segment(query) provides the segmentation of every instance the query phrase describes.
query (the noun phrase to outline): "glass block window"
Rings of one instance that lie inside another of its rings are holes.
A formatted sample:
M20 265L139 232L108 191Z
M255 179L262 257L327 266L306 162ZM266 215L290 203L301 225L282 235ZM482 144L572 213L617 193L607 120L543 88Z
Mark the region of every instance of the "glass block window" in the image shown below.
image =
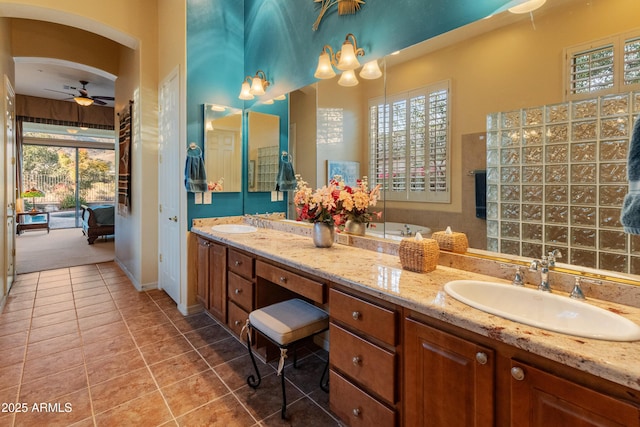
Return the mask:
M640 263L640 244L636 244L633 236L624 233L619 220L623 201L628 189L626 160L633 126L640 110L640 92L613 94L519 110L488 114L487 119L487 134L493 136L487 139L487 249L491 251L538 258L557 248L563 253L562 262L580 266L638 274ZM518 138L514 135L526 135L534 131L542 136L538 139ZM533 122L527 119L533 110L537 119Z
M565 93L567 100L580 99L597 95L622 92L640 89L640 30L628 33L620 34L607 39L583 45L571 47L565 50L566 64L567 85Z
M342 144L344 140L343 133L344 112L342 108L317 108L317 144Z
M369 100L369 129L370 169L375 176L375 183L381 185L384 189L385 198L389 200L448 203L450 199L449 145L450 141L450 103L449 82L447 81L407 92Z

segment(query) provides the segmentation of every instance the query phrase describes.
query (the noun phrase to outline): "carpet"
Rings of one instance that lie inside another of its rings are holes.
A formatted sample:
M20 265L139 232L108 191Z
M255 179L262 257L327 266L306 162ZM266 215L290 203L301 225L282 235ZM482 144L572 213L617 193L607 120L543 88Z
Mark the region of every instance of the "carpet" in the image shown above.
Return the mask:
M44 231L27 231L16 237L16 273L20 274L81 265L105 262L114 260L114 239L111 235L108 239L100 237L93 245L89 245L80 228L50 230L48 234Z

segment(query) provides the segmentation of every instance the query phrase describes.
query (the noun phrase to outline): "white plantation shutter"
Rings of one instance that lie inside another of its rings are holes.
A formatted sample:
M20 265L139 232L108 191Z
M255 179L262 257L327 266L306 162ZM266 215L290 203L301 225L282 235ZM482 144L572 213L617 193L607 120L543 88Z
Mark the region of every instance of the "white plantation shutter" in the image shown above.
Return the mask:
M370 170L376 175L370 178L370 182L381 185L384 190L384 197L389 200L433 202L450 202L450 176L448 167L450 135L449 116L450 111L449 81L391 96L370 100L369 107Z

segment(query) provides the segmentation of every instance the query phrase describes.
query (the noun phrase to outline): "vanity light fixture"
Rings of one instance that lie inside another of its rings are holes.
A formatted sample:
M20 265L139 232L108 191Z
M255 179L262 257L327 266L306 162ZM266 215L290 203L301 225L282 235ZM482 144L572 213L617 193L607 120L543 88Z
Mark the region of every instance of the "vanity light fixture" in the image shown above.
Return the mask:
M545 4L546 0L528 0L508 9L509 12L516 14L524 14L532 12L540 7Z
M320 79L326 79L333 78L336 74L334 67L343 72L338 83L343 86L356 86L358 83L354 70L361 66L357 57L366 55L364 49L358 48L356 37L350 32L346 37L340 51L334 53L330 45L325 45L322 50L318 60L318 65L313 77ZM366 79L375 79L380 77L382 73L376 60L367 62L360 73L360 76Z
M376 79L382 76L382 71L381 71L377 60L366 62L359 74L361 78L368 79Z
M239 99L245 100L249 100L254 99L254 96L260 96L265 94L266 89L270 84L267 79L265 74L263 70L258 70L254 77L249 76L245 77L245 79L242 84Z
M286 100L286 95L284 94L277 96L273 99L276 100Z
M338 82L338 84L342 86L349 87L358 85L358 81L355 75L355 74L354 70L347 70L342 73L340 78Z

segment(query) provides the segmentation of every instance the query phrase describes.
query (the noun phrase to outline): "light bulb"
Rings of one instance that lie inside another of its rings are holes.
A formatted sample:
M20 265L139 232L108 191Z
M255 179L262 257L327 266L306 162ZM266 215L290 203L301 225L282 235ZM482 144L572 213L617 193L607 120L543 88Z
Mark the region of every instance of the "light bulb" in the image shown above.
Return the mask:
M349 87L357 85L358 83L354 70L348 70L343 72L338 82L338 84L342 86Z
M340 55L339 61L336 67L340 70L353 70L361 66L356 56L353 44L348 40L343 43Z

